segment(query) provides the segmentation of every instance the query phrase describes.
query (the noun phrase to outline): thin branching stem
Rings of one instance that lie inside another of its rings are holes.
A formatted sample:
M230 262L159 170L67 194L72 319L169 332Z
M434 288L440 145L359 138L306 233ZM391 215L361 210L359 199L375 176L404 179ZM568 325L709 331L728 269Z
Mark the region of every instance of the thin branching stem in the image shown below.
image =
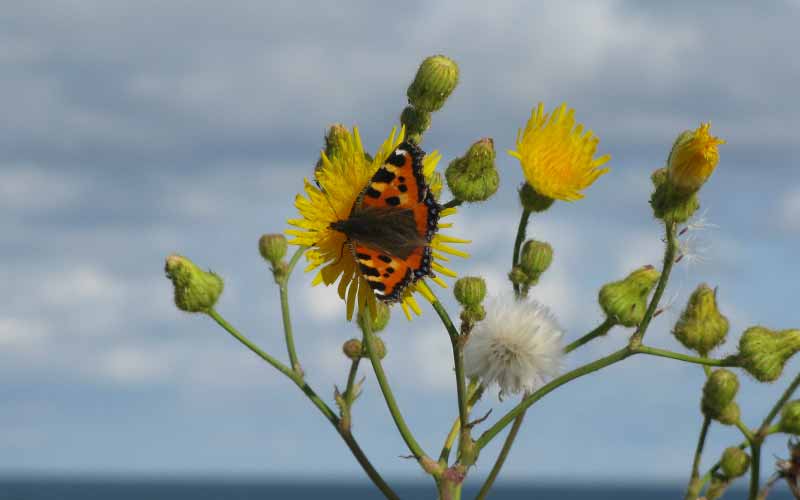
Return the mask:
M333 411L296 372L262 350L246 337L240 333L213 309L208 311L208 315L230 334L254 353L286 376L295 383L333 426L345 442L358 462L375 485L387 498L399 500L399 496L393 491L372 465L350 432L340 429L338 417Z

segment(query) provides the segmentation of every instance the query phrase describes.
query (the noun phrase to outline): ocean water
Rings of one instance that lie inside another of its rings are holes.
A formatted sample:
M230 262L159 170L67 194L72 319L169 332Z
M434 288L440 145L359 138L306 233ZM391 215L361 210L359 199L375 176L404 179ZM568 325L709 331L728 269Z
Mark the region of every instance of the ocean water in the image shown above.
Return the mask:
M313 499L348 500L354 499L377 500L385 498L368 483L349 483L312 481L280 482L263 482L232 480L162 480L38 479L32 478L16 479L0 478L0 500L235 500L268 499L309 500ZM497 485L488 497L493 500L576 500L581 499L604 500L679 500L683 498L683 485L650 487L638 486L585 485L581 486L535 485ZM402 499L434 499L436 494L428 483L399 483L391 485ZM783 484L776 485L768 500L788 500L792 498ZM728 492L723 498L733 500L744 500L747 494L741 487ZM479 486L467 484L462 499L474 498Z

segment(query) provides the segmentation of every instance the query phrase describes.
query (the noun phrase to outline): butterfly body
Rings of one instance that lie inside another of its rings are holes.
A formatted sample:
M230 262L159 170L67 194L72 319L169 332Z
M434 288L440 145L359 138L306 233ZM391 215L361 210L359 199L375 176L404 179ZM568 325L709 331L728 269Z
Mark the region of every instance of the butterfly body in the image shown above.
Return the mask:
M407 286L426 276L433 276L431 268L432 257L430 244L436 231L441 207L435 200L426 183L423 171L422 159L425 153L416 145L404 142L387 158L386 163L379 168L355 202L347 219L334 222L330 227L344 234L348 245L358 265L359 272L367 281L378 298L387 302L398 301Z

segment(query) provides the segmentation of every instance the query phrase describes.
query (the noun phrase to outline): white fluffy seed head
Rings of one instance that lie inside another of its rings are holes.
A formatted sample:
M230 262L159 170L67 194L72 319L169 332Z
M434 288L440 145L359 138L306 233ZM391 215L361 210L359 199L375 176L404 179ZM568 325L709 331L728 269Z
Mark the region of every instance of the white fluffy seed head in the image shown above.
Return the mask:
M496 383L500 386L500 395L534 391L560 372L563 353L562 340L563 334L554 317L546 307L533 300L527 299L515 300L512 295L489 299L486 303L486 318L475 326L464 349L464 360L465 372L468 377L478 377L486 387Z

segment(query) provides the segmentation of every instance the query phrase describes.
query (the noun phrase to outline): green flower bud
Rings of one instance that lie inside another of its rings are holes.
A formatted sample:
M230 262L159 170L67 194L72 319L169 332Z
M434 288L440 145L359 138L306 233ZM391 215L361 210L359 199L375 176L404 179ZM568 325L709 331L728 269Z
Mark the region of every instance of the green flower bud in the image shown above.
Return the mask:
M342 144L349 140L349 131L341 124L332 124L329 128L324 137L324 151L326 156L332 160L335 158L340 156L342 149ZM315 175L322 167L322 157L320 156L315 165Z
M473 144L464 156L456 159L450 163L445 171L445 176L450 190L457 199L468 202L485 201L495 193L499 186L499 174L495 165L495 152L492 138L483 138Z
M684 223L693 215L700 206L698 199L695 192L687 193L676 190L668 181L668 174L664 167L653 172L651 179L655 188L651 196L650 203L653 209L655 217L663 220L668 223Z
M442 55L427 57L420 66L414 80L407 90L408 102L421 111L432 112L439 110L456 87L459 77L458 65L451 59Z
M629 327L637 326L643 319L647 305L647 298L660 277L660 273L652 266L646 265L634 271L622 280L606 284L599 290L599 303L607 317L624 326Z
M480 277L462 277L455 282L454 287L454 293L455 297L460 304L465 307L479 306L486 296L487 290L486 284L484 279Z
M552 205L555 200L539 193L531 186L526 182L521 185L518 191L521 204L527 210L535 213L545 211Z
M373 346L375 351L375 355L376 355L378 359L383 360L387 354L387 350L385 344L381 338L377 336L373 336ZM363 357L368 357L366 350L366 345L363 353Z
M475 325L473 324L480 321L485 318L485 310L482 305L478 304L473 306L466 306L462 311L460 315L461 321L466 325Z
M183 311L192 312L205 312L213 308L224 287L223 280L215 273L203 271L187 258L174 254L167 257L165 265L165 271L168 278L173 282L174 290L174 300L177 307Z
M748 471L750 463L750 456L742 450L737 447L728 447L723 453L720 462L720 469L726 478L733 479L743 476Z
M345 342L342 347L343 352L345 356L352 360L360 359L363 355L363 349L362 342L358 339L352 338Z
M730 426L735 425L740 419L740 408L738 404L734 401L732 401L721 410L720 414L715 418L719 423Z
M525 273L530 278L531 284L535 284L539 278L549 267L552 262L553 254L552 248L548 243L535 240L527 240L523 246L520 255L519 266Z
M675 337L687 348L697 351L701 356L705 356L712 350L724 342L729 328L729 323L726 317L721 314L717 308L716 299L716 291L705 284L701 284L691 295L687 304L673 330Z
M420 136L430 127L431 121L431 114L428 112L420 110L412 106L408 106L402 111L400 118L401 124L405 126L406 132L406 137L410 140L416 136ZM420 141L412 141L416 143Z
M274 266L277 266L285 256L287 252L288 246L286 238L280 234L264 234L259 240L259 251L263 258L269 262Z
M390 310L388 305L384 302L378 301L376 304L376 311L371 311L371 330L373 333L377 333L385 329L390 319ZM362 308L357 315L357 324L362 331L364 330L365 322L364 311Z
M708 378L703 388L703 393L701 407L703 414L708 417L716 419L721 415L726 406L733 401L739 388L739 383L738 379L734 373L725 369L716 369Z
M744 332L739 343L739 362L743 368L761 382L770 382L775 380L781 375L785 362L800 350L800 330L791 330L775 331L759 326L753 326Z
M781 411L781 416L779 424L780 431L789 434L800 435L800 400L793 400L784 405Z
M527 274L520 266L514 266L508 275L511 282L516 285L522 286L526 286L530 281L530 280Z

